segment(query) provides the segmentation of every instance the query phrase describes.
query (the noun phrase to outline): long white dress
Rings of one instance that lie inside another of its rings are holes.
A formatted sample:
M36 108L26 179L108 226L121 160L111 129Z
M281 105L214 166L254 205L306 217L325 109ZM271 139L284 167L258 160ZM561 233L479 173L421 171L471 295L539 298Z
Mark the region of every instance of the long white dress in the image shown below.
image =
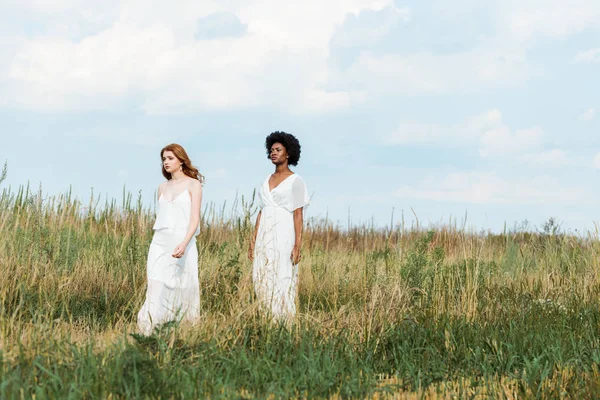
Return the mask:
M276 319L293 317L296 311L295 302L298 272L298 265L292 265L291 255L295 242L295 233L293 217L294 210L308 205L310 200L304 180L296 173L287 178L271 191L269 187L269 176L258 191L259 197L259 203L262 212L256 239L253 266L253 280L256 297L263 309Z
M184 255L180 258L173 258L172 254L175 248L185 237L190 223L191 207L191 195L187 189L169 201L164 198L164 193L159 197L157 217L153 228L155 232L150 247L147 260L147 289L145 302L138 314L138 326L141 332L149 334L157 325L174 320L180 321L192 321L200 315L200 293L198 275L198 256L195 237L199 232L199 227L186 249Z

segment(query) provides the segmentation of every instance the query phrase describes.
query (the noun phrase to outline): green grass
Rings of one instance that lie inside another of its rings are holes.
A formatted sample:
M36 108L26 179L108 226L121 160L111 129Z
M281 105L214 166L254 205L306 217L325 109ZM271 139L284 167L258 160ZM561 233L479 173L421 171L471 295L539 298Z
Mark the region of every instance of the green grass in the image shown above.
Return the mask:
M145 288L145 260L152 233L153 213L126 193L120 206L114 200L101 205L93 196L85 206L67 194L48 198L25 187L13 193L4 190L0 200L0 398L312 398L361 398L393 396L412 398L461 397L591 398L600 396L599 347L600 310L599 241L594 233L582 238L564 234L551 226L542 233L508 232L498 235L467 232L448 226L428 232L411 227L378 230L365 226L344 231L327 221L308 220L300 276L298 317L288 323L274 324L259 314L253 299L250 264L245 255L252 229L253 199L233 204L230 210L208 206L203 214L199 246L202 318L195 326L171 324L146 337L136 334L135 316L143 300Z

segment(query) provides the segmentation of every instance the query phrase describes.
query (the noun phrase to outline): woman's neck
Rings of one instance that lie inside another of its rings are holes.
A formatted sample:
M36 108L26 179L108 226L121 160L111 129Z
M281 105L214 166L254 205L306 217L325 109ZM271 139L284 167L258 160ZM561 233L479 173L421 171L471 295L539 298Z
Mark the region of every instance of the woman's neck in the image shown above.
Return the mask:
M177 171L179 172L172 173L171 176L171 180L178 181L186 178L186 175L181 171Z
M275 174L284 174L291 173L291 170L290 170L288 165L286 164L279 164L281 165L276 165Z

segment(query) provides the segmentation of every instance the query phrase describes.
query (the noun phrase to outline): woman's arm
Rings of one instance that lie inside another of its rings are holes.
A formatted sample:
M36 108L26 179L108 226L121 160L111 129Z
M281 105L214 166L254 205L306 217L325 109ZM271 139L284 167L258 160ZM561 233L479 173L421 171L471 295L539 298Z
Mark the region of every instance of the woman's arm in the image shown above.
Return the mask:
M248 254L248 258L252 261L253 261L254 255L254 249L256 240L261 217L262 211L259 211L259 212L256 219L255 227L252 239L249 247Z
M159 200L165 188L166 184L166 182L164 182L159 185L157 193L157 200Z
M301 249L303 228L303 207L298 207L300 208L295 209L293 213L294 226L295 236L295 241L291 256L292 263L295 265L299 263L301 258L300 249Z
M173 257L178 258L182 257L188 244L194 236L199 226L200 218L202 195L202 184L197 180L193 180L188 188L191 195L191 201L190 220L187 233L183 240L175 249L173 253Z

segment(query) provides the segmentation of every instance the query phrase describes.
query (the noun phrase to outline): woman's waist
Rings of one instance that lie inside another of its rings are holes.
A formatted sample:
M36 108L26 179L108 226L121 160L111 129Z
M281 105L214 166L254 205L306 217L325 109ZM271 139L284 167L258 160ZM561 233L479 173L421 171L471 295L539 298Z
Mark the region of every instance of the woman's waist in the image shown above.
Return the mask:
M155 232L162 231L166 232L167 233L184 233L184 234L188 231L188 227L180 226L159 226L153 228Z
M191 227L189 221L177 221L161 219L157 219L153 225L153 229L155 232L162 231L173 234L181 234L185 235ZM200 225L196 226L196 227L194 236L200 233Z
M159 242L161 243L175 241L180 241L187 236L187 229L177 228L170 228L166 227L166 228L155 229L153 237L152 242L156 243ZM192 236L191 242L195 241L195 236Z
M168 225L170 226L158 225L153 226L154 233L161 232L164 234L177 235L181 235L185 236L188 232L190 228L189 225L174 226ZM197 226L193 236L199 235L200 231L200 226Z
M262 209L263 212L279 213L283 214L287 214L291 215L292 213L286 208L281 206L273 205L264 205Z
M167 207L161 206L156 214L156 223L173 223L178 224L185 223L189 222L190 218L190 213L186 210L181 208Z
M190 222L189 218L168 218L170 216L158 215L153 226L154 229L164 228L185 229L189 226Z
M259 228L260 231L270 231L275 228L280 232L292 230L294 229L294 221L293 214L284 209L280 208L263 208Z

